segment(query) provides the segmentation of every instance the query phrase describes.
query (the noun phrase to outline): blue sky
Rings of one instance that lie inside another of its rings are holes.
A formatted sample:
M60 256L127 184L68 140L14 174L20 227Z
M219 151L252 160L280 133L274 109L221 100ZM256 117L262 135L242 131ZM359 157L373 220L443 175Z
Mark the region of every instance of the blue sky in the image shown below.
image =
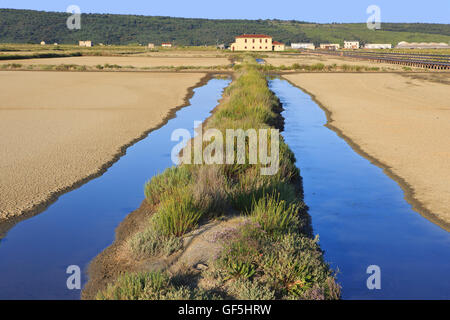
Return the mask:
M51 11L65 11L70 4L78 5L83 13L113 13L132 14L206 18L264 19L268 18L291 19L315 22L366 22L368 17L366 9L370 4L378 5L381 10L381 19L385 22L411 22L450 23L450 0L300 0L226 0L222 1L212 0L149 0L145 1L131 0L122 1L106 0L20 0L0 0L0 8L29 9Z

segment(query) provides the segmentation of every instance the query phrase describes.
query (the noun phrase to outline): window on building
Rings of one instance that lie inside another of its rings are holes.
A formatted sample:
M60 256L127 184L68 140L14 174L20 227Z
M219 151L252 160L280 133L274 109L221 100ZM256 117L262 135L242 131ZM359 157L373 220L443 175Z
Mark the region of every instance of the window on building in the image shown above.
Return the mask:
M255 39L253 39L253 43L255 43Z
M260 49L262 49L261 45L259 48Z
M247 39L245 39L245 43L247 43Z
M260 43L262 43L262 39L260 39Z
M253 49L255 49L254 45L252 48Z
M269 42L267 41L269 40L265 39L265 43Z
M245 49L247 49L247 46L245 46Z

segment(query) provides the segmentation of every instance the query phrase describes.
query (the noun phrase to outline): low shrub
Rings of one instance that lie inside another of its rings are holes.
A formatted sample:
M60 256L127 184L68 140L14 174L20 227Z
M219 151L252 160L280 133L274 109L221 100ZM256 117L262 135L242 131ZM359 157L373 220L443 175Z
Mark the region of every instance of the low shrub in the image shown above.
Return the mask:
M159 272L147 272L149 273L131 274L127 273L119 277L113 285L109 285L106 290L99 292L96 299L105 300L103 299L114 300L139 300L149 296L156 297L162 296L169 285L170 278L166 274Z
M191 171L189 170L188 166L181 166L177 167L172 167L167 169L161 174L153 176L151 180L145 184L144 191L146 198L149 203L154 205L159 203L161 197L165 195L166 196L173 192L174 188L178 186L185 186L191 183L192 175Z
M194 289L184 286L178 286L172 283L171 279L166 273L160 272L147 272L145 273L141 273L131 274L127 273L120 276L114 283L109 285L106 289L99 292L96 297L99 300L182 300L205 299L212 298L203 291L198 289Z
M318 64L314 64L310 66L310 70L315 71L320 71L324 70L325 66L325 65L321 63L316 63Z
M253 281L246 279L239 278L234 281L229 285L228 290L231 295L236 299L241 300L271 300L275 299L275 294L273 290L272 290L266 285L257 281Z
M245 224L240 230L239 234L230 241L224 248L210 270L204 273L207 280L216 288L225 287L228 295L238 299L263 299L269 297L276 299L340 299L340 289L329 267L323 260L323 254L315 239L304 237L295 232L274 235L267 233L257 224Z
M256 274L257 270L256 260L260 253L260 248L259 237L253 239L253 226L249 225L245 225L236 239L225 245L217 262L220 269L222 269L225 273L225 279L236 278L241 278L250 279Z
M227 203L228 197L229 183L223 171L219 165L207 165L205 166L199 166L194 175L192 190L193 197L201 210L209 214L210 217L224 212L228 207Z
M277 295L286 298L292 298L297 299L302 297L315 287L320 287L324 294L324 298L333 298L336 293L337 284L330 289L329 277L334 281L334 277L328 265L323 260L323 254L317 243L318 239L313 239L302 237L295 233L289 233L287 234L279 235L267 251L265 255L261 256L261 260L258 262L265 282L276 291Z
M157 256L161 254L168 256L175 252L179 250L183 247L183 243L182 239L177 237L171 236L167 236L160 233L155 227L153 223L150 223L149 227L143 231L136 234L130 239L129 244L132 251L136 259L145 258L151 256Z
M116 64L110 65L112 64L104 64L104 68L111 69L120 69L123 67L121 66Z
M199 221L203 217L204 212L197 203L196 203L192 194L187 188L178 188L176 191L162 201L157 212L154 217L155 228L162 234L166 236L173 236L180 237L197 226Z
M285 200L280 200L280 193L274 193L270 194L266 194L258 200L254 200L253 207L249 214L254 221L260 225L263 230L271 234L279 234L287 232L298 226L298 220L299 206L295 203L287 204Z

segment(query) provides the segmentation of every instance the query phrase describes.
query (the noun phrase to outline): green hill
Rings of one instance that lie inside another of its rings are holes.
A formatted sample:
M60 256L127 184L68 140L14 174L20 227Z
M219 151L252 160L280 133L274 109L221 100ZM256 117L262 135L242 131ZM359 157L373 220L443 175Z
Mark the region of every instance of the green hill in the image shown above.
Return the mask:
M298 21L268 20L220 20L129 15L97 14L82 14L81 30L70 30L66 27L67 13L49 12L26 10L0 9L0 43L37 43L43 40L49 43L56 42L63 44L72 44L81 39L89 39L96 43L101 42L106 44L159 43L167 41L174 41L179 45L213 45L217 43L231 43L236 35L244 33L261 33L273 35L274 39L289 44L293 42L337 42L341 43L345 40L358 40L364 43L371 42L396 44L401 41L434 42L443 42L450 43L450 24L396 23L388 23L382 24L382 30L375 31L367 29L366 25L362 23L348 24L317 24Z

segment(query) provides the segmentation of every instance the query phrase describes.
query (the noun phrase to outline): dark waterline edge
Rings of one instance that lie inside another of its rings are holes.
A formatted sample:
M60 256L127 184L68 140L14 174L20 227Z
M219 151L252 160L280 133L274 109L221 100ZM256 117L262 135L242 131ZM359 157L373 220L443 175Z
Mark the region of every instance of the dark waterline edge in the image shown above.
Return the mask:
M413 210L417 212L426 219L448 232L450 232L450 223L444 220L429 210L421 201L416 198L416 193L412 186L402 177L393 172L392 168L362 149L360 145L355 142L340 129L332 124L334 123L333 114L325 105L320 102L316 96L307 90L295 84L281 75L278 76L282 79L288 82L288 83L302 91L311 97L312 101L316 103L326 114L327 121L324 126L333 131L349 145L356 153L370 161L374 165L382 169L384 173L398 184L403 191L405 200L411 205Z
M125 155L128 148L147 137L152 132L159 129L168 123L168 121L176 117L176 113L181 109L190 105L190 99L193 97L195 89L203 86L220 73L212 71L210 72L196 72L199 73L204 73L203 77L193 86L187 88L187 92L181 105L171 108L164 118L155 126L145 131L138 137L119 147L116 152L110 160L102 165L93 173L81 179L76 181L70 185L50 193L46 198L29 208L24 210L19 214L9 218L0 221L0 241L4 238L11 229L21 222L43 213L46 209L57 201L62 195L79 188L90 181L95 179L101 176L121 158Z

